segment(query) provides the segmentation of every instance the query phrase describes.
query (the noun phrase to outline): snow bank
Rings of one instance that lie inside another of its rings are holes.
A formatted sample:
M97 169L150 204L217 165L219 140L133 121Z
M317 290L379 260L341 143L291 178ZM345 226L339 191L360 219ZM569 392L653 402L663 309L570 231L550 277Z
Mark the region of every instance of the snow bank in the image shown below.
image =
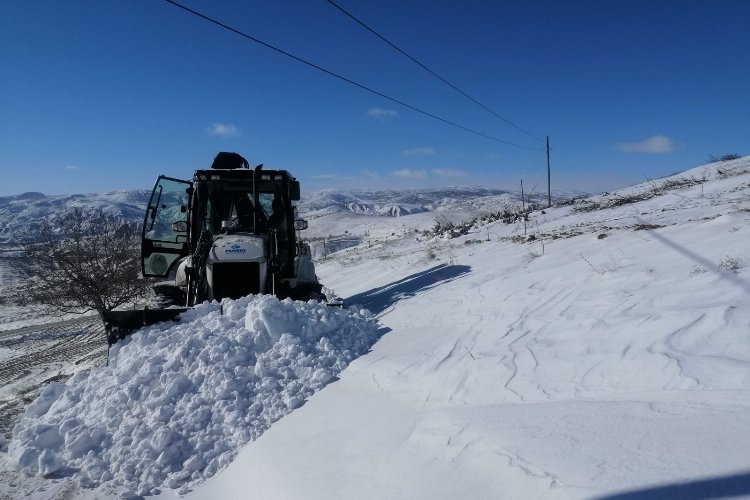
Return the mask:
M274 422L300 405L313 393L327 384L356 357L366 352L378 336L378 327L368 312L337 309L313 301L305 303L259 296L202 305L182 315L180 322L147 327L112 348L110 366L77 374L65 384L49 384L16 425L8 450L10 460L26 475L47 476L56 473L74 473L83 486L110 481L140 495L152 493L164 485L185 492L191 484L211 476L231 461L241 446L260 435Z

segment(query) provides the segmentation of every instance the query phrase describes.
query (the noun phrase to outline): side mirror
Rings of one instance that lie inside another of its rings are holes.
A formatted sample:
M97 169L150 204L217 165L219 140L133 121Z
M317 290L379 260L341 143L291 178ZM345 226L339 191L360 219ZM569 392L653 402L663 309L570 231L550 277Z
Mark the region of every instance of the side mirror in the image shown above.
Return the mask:
M304 230L308 228L308 223L306 220L300 219L296 219L294 222L294 229L297 230Z
M172 222L172 231L181 233L183 232L187 232L188 228L187 223L186 221L180 221L176 222Z
M300 201L300 185L299 181L289 181L289 197L291 201Z

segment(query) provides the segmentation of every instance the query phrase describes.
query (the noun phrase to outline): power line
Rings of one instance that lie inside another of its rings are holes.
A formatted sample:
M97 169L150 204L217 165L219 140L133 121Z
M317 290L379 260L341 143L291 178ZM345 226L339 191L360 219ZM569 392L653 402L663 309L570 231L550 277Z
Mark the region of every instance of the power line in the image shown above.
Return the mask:
M471 96L431 69L403 50L394 43L389 40L339 5L332 0L326 1L347 16L410 60L447 85L485 110L514 128L539 141L544 142L543 140L500 115Z
M533 163L525 169L522 178L530 179L533 174L537 175L532 179L536 181L535 182L529 194L533 194L541 179L541 175L536 168L538 163L544 153L544 150L540 150L540 151Z
M556 157L556 158L562 161L570 167L577 173L581 174L582 173L579 167L575 166L564 157L560 154L559 150L555 149L557 148L550 147L550 152L557 156Z
M434 119L471 133L494 141L521 148L535 151L540 149L522 145L488 135L426 111L389 96L320 66L256 38L239 30L201 13L183 5L173 0L163 0L166 2L185 11L227 30L279 53L331 76L390 101Z

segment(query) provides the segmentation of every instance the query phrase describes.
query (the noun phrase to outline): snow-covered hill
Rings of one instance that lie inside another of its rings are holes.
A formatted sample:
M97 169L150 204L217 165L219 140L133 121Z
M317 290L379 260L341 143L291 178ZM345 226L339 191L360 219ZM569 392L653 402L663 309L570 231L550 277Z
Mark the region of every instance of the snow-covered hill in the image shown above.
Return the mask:
M310 315L291 321L290 307L269 298L242 299L241 308L227 301L225 314L189 315L161 337L149 331L119 349L116 368L95 368L48 392L22 419L10 445L14 465L53 471L51 478L13 476L13 484L0 491L37 498L105 498L148 492L161 483L160 497L176 498L169 486L192 485L187 498L361 499L542 498L750 498L750 157L707 166L570 205L533 213L527 222L474 222L463 235L425 236L437 213L420 213L398 218L335 214L310 219L311 233L340 235L359 230L366 236L346 249L328 253L317 265L321 280L345 299L348 315L370 310L380 329L354 328L372 345L369 352L353 349L346 368L302 405L287 404L288 413L243 447L239 440L207 437L246 432L243 424L262 414L236 409L236 401L256 404L246 378L252 376L253 387L286 390L307 373L299 359L315 364L324 353L293 340L317 336L319 324L365 325L358 320ZM126 419L138 432L131 444L123 444L120 427ZM236 454L230 465L220 470L211 460ZM226 368L220 379L198 359ZM191 434L177 436L159 429L183 430L187 425ZM173 444L178 451L159 458ZM118 379L104 376L116 369Z
M448 188L444 189L398 190L347 192L328 190L312 193L300 202L300 211L316 215L335 212L350 212L359 214L395 216L402 216L417 213L434 211L443 208L455 208L459 205L471 203L480 198L493 197L505 197L509 199L517 199L516 195L502 190L482 188Z
M375 191L368 192L340 191L329 190L305 194L298 207L301 216L313 219L333 214L347 214L398 217L412 214L439 211L453 211L460 209L471 211L483 210L490 211L509 203L520 203L520 195L500 190L479 187L471 188L458 187L438 189ZM58 219L74 208L82 208L88 211L101 208L130 222L141 223L150 192L146 190L126 191L122 190L103 194L47 195L40 193L26 193L15 196L0 197L0 244L12 244L23 239L44 220L54 225ZM546 203L546 198L538 193L525 197L529 203ZM556 201L571 198L576 192L554 192L552 198Z
M145 190L128 191L123 190L100 194L54 195L50 196L39 193L30 192L15 196L0 197L0 244L13 244L24 239L45 220L54 226L57 220L74 208L81 208L87 210L103 209L107 212L120 217L124 220L139 223L143 220L143 216L150 192Z
M351 212L355 214L376 215L396 217L420 213L461 209L468 210L492 210L507 203L520 203L520 193L481 187L454 187L446 188L368 191L345 191L323 190L305 195L299 204L300 212L310 217L316 218L327 214ZM546 194L535 192L525 194L526 202L534 204L547 204ZM564 192L554 191L552 196L554 203L584 194L579 192Z

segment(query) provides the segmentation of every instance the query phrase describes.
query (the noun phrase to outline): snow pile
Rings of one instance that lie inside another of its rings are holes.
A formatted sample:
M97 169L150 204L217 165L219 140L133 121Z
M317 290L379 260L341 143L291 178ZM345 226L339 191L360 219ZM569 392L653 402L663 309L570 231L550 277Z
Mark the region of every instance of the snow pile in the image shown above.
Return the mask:
M109 480L140 495L156 492L162 484L186 492L192 483L211 476L234 459L239 447L258 436L277 420L302 404L306 398L327 384L356 357L366 352L378 337L378 326L367 311L343 310L312 301L308 303L259 296L202 305L183 314L180 323L147 327L112 348L109 367L77 374L65 384L49 384L16 425L9 447L9 457L24 474L46 476L54 473L75 472L81 485L95 485Z

